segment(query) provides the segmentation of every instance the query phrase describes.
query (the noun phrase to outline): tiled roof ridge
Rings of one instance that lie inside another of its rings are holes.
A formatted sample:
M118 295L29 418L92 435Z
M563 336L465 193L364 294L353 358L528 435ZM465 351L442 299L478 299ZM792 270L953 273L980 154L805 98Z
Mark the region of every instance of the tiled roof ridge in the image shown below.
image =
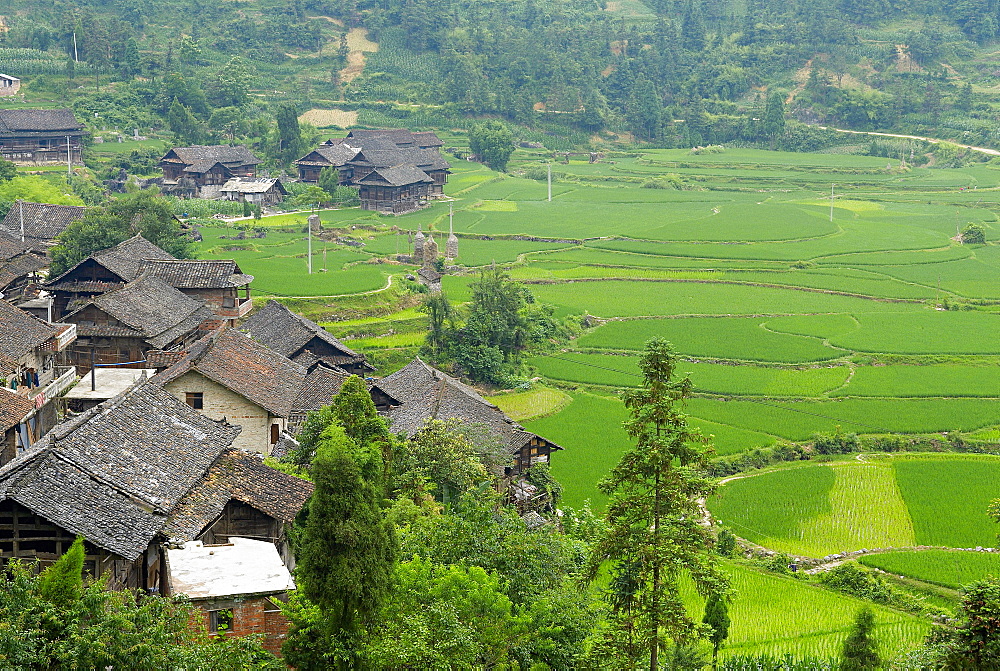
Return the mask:
M74 467L87 475L96 482L122 495L149 512L165 516L167 512L156 502L148 499L137 492L128 489L110 479L95 473L88 467L74 459L62 449L58 441L46 447L49 455Z

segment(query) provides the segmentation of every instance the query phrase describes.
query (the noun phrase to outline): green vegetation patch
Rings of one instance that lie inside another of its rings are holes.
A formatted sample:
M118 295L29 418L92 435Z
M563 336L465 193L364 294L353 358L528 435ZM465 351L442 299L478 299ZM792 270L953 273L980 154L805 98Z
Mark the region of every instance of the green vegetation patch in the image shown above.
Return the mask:
M932 457L894 459L893 464L900 490L910 511L918 544L958 547L994 546L998 528L986 515L987 506L1000 492L1000 457L980 456L945 457L936 458Z
M955 589L990 576L1000 576L1000 554L957 550L922 550L920 551L903 551L874 554L859 558L860 563L888 572Z
M857 351L908 354L994 354L1000 351L1000 315L976 311L963 312L923 310L917 312L909 311L903 312L892 312L856 314L861 326L858 330L832 336L829 341L833 345Z
M858 610L867 604L875 613L876 626L874 635L881 645L880 653L889 658L918 646L930 629L930 624L919 618L821 588L802 581L725 561L723 566L734 589L734 597L729 609L732 626L720 656L743 655L783 655L787 653L797 657L837 657ZM683 594L687 608L700 621L705 602L695 591L690 581L684 581Z
M680 352L686 355L719 358L783 362L806 362L832 359L844 355L842 351L831 348L815 338L771 332L763 327L767 318L706 318L693 317L674 319L652 319L611 322L578 339L580 347L640 350L652 337L661 337L673 342Z
M512 419L519 422L543 417L555 413L567 406L573 400L569 395L556 389L540 388L522 392L518 392L492 396L488 400L496 405Z
M924 366L908 365L857 366L848 386L833 393L837 395L894 397L977 397L1000 398L1000 377L995 366L929 365Z

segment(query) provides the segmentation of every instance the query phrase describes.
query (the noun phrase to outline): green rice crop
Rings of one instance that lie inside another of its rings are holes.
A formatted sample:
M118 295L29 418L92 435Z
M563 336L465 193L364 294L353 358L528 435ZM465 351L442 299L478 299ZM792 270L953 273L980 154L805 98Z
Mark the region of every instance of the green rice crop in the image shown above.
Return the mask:
M721 564L733 587L734 597L728 609L732 624L726 644L719 653L723 658L732 655L781 655L788 653L796 657L837 657L858 610L867 605L875 612L875 638L879 641L881 654L887 659L918 646L930 629L929 623L917 617L824 589L806 582L726 561ZM682 594L688 611L700 622L705 602L695 591L691 581L682 582Z
M558 412L572 401L571 397L567 394L558 390L546 388L540 388L522 392L518 392L488 397L489 401L495 404L512 419L519 422L542 417Z
M903 547L914 545L914 532L904 503L896 486L892 466L887 464L849 462L833 465L817 465L779 470L734 480L725 485L709 503L709 508L714 516L741 536L767 547L787 552L819 557L835 552L871 547Z
M835 392L835 395L892 397L977 397L1000 398L1000 377L995 366L931 365L924 366L902 365L883 365L879 366L860 366L855 369L849 385Z
M1000 554L957 550L922 550L892 552L869 555L859 558L860 563L892 573L955 589L990 576L1000 576Z
M840 386L847 380L849 369L845 366L800 369L702 363L679 361L677 367L678 374L690 373L696 391L711 393L741 395L815 396ZM542 376L559 380L608 386L633 387L641 384L636 355L622 356L568 352L555 355L534 357L529 361Z
M911 311L855 314L861 324L858 330L832 336L829 340L832 345L857 351L908 354L994 354L1000 351L1000 315L977 311L958 312L923 310L915 313Z
M580 347L607 348L641 350L647 341L655 337L662 337L672 342L682 354L694 356L784 362L807 362L831 359L841 356L845 353L827 346L815 338L776 333L761 327L767 318L711 318L691 317L678 319L651 319L611 322L581 337L578 342Z
M809 336L826 339L834 335L840 335L857 329L860 325L851 315L843 314L829 314L827 315L801 315L785 316L768 319L763 326L769 330L781 333Z
M955 547L993 546L996 542L998 526L986 516L986 510L991 500L1000 496L1000 457L971 455L952 458L901 458L892 460L897 481L912 518L917 543Z
M574 282L530 286L532 292L538 300L551 303L562 308L564 314L579 314L586 312L602 317L652 316L664 315L747 315L770 314L898 312L903 313L921 311L921 307L900 303L889 303L860 298L790 289L714 283L682 282L634 282L609 280L592 282ZM971 313L945 313L950 314L975 314Z

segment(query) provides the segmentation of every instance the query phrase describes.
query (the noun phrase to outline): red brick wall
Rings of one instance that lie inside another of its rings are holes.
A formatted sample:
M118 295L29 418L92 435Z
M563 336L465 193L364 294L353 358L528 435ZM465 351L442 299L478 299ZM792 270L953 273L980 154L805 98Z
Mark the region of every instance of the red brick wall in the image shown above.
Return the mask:
M267 597L250 597L235 604L232 609L233 613L232 629L224 635L242 637L254 634L264 634L263 648L280 657L281 646L287 635L289 624L277 605ZM198 621L192 622L192 626L208 628L210 622L208 609L216 608L207 604L200 604L204 610Z

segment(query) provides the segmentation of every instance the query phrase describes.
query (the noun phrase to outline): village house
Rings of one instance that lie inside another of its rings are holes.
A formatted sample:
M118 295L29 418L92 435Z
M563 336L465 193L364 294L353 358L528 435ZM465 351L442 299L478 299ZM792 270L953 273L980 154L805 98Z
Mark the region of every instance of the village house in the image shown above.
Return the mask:
M19 78L4 74L0 74L0 97L17 95L21 85L21 81Z
M19 164L67 163L82 164L82 142L84 127L79 123L70 109L0 109L0 157Z
M307 371L301 366L234 329L222 329L212 333L190 347L185 356L153 378L164 389L191 407L214 419L225 419L242 427L243 431L234 446L244 449L269 454L287 428L298 396L303 386Z
M279 179L238 177L234 177L226 182L220 189L220 195L226 200L249 203L261 206L270 206L280 202L287 196L287 192Z
M365 361L365 356L350 349L319 325L293 312L284 305L271 299L262 309L250 317L241 327L251 338L310 370L321 363L331 368L340 368L348 373L363 376L375 369Z
M468 425L483 427L513 460L506 473L516 477L536 463L549 463L551 452L564 449L553 442L526 430L506 416L498 407L482 398L474 389L430 366L417 357L402 369L376 382L375 386L397 403L381 411L390 423L390 430L411 436L421 429L428 420L443 420L456 419Z
M195 190L195 195L217 197L219 188L209 188L210 193L203 193L203 187L220 187L234 177L256 177L256 168L262 161L255 156L243 145L234 146L226 145L203 146L197 145L189 147L176 147L167 152L160 160L160 166L163 172L163 181L161 189L164 193L171 193L175 187L184 191L187 187L181 180L191 180Z
M203 416L155 385L142 381L118 396L57 426L33 449L0 468L0 557L38 560L43 567L63 555L78 534L86 538L85 570L91 575L109 575L109 588L163 592L166 588L164 550L192 540L225 544L231 535L269 542L282 557L290 556L287 532L312 491L311 483L271 469L258 457L230 447L241 429Z
M186 295L203 302L220 319L213 328L227 324L234 327L237 320L248 314L252 309L251 286L254 276L243 273L234 260L184 260L155 258L141 260L140 269L143 274L158 278Z
M83 372L90 370L92 363L133 367L146 367L146 352L150 350L182 350L202 336L215 320L213 312L201 301L186 295L156 277L142 275L137 279L105 293L97 295L61 319L77 326L79 336L74 347L68 353L69 361Z
M23 297L29 285L34 283L37 278L37 272L48 266L48 261L40 254L33 252L28 245L0 231L0 298L15 303Z
M68 324L51 324L26 313L6 301L0 300L0 386L4 389L0 404L0 422L3 426L3 441L0 445L0 464L5 463L33 444L57 422L56 410L51 401L65 391L77 379L74 367L56 366L56 357L76 339L76 327ZM10 396L16 396L23 401L13 400Z
M298 167L300 180L316 182L323 168L334 168L338 170L340 184L359 188L363 209L395 213L407 212L417 208L429 198L442 196L451 165L440 155L441 140L433 133L415 133L400 129L384 130L353 130L346 137L329 140L293 163Z
M175 260L173 256L138 234L119 244L92 254L57 277L49 280L44 287L53 294L53 314L56 319L75 310L95 296L108 292L136 279L141 273L143 259Z
M87 208L83 206L77 206L37 203L17 200L10 209L0 225L0 230L10 236L27 244L34 250L43 252L56 244L56 237L75 221L83 217Z
M241 637L257 634L263 635L263 647L275 655L280 655L281 644L287 636L289 622L280 609L289 591L295 588L291 575L273 543L233 536L225 543L213 544L201 541L192 541L166 550L167 584L166 595L184 595L200 610L199 627L216 636Z

